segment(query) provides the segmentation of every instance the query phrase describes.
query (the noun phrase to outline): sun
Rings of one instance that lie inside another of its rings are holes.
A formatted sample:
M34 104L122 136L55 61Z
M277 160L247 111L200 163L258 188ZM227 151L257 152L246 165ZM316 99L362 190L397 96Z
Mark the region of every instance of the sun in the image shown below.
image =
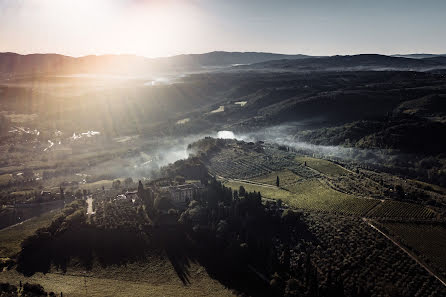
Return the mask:
M168 56L185 52L186 47L198 48L207 41L202 35L206 29L204 12L192 1L168 0L137 1L125 0L28 0L19 8L20 12L15 19L15 27L20 28L21 32L33 32L25 39L21 39L13 33L7 33L9 43L24 43L32 52L45 52L45 48L51 48L53 52L63 53L74 56L79 56L93 54L135 54L140 56L153 57ZM7 30L6 32L15 32L15 30ZM8 27L10 22L4 22Z

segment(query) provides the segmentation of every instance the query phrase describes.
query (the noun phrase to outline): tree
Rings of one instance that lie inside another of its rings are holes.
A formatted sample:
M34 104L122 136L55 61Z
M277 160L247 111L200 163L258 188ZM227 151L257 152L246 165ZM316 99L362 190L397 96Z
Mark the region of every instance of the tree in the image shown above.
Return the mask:
M64 190L61 185L60 187L60 194L61 200L64 200L65 199Z
M401 185L397 185L395 188L397 197L399 199L404 199L405 195L405 193L403 187Z
M25 180L30 180L34 177L34 173L32 169L30 168L25 168L23 171L23 176Z
M279 187L280 185L280 181L279 176L277 176L276 181L276 186Z
M144 188L142 183L141 180L139 180L138 185L138 194L142 195L144 192Z
M2 115L0 115L0 135L7 134L8 131L10 126L10 122L8 118L6 116Z
M245 196L246 192L245 188L242 186L240 186L239 191L239 195L241 196Z
M29 297L33 296L37 297L38 296L47 296L47 294L42 286L38 284L31 284L25 283L23 287L22 297L23 296L29 296Z
M133 181L131 177L129 177L124 180L124 184L126 187L130 187L133 183Z
M17 291L17 287L8 283L0 283L0 296L18 296Z
M112 184L112 188L115 189L119 189L121 187L121 183L119 179L118 180L114 180Z
M79 189L78 189L75 194L75 197L78 199L82 198L82 194L83 195L81 190Z

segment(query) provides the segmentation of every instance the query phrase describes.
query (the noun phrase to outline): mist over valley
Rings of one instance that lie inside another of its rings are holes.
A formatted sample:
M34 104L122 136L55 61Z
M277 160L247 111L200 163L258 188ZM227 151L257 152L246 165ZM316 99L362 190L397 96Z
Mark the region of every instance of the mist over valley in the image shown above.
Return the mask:
M121 296L161 296L165 289L171 295L212 296L443 296L445 288L446 143L446 65L442 55L373 55L317 56L230 52L213 52L205 54L184 55L155 59L122 55L73 57L41 54L36 55L0 54L0 253L2 291L57 291L62 296L81 296L87 291L96 296L106 296L113 289ZM139 285L138 289L127 288L130 283Z

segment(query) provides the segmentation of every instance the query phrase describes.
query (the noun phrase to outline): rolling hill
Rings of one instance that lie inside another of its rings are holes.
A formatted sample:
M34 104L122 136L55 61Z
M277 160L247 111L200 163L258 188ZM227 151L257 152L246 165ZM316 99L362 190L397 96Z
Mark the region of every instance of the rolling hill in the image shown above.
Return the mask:
M201 70L208 67L219 67L230 66L236 64L249 64L281 59L300 59L308 57L304 55L286 55L270 53L254 52L229 52L217 51L203 54L180 55L176 56L161 58L148 58L130 55L116 55L86 56L78 58L56 54L36 54L22 55L14 53L0 53L0 74L7 74L11 75L24 74L67 74L90 73L125 74L131 74L135 75L174 71L194 71Z

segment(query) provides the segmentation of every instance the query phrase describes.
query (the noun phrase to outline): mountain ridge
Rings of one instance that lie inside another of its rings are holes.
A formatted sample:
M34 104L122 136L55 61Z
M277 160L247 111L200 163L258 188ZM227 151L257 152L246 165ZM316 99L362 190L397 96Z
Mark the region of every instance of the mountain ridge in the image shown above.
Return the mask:
M168 57L156 58L149 58L133 55L91 55L79 57L73 57L54 53L44 54L37 53L23 55L11 52L0 53L0 73L17 75L15 74L68 73L90 73L95 72L118 73L146 73L179 70L199 70L206 67L230 66L236 64L248 64L280 59L302 59L310 56L300 55L291 55L257 52L233 52L216 51L202 54L187 54Z
M393 55L369 54L322 56L311 56L299 54L294 55L260 52L236 52L214 51L200 54L182 54L169 57L153 58L125 54L121 55L110 54L104 55L90 55L79 57L75 57L52 53L21 54L10 52L0 53L0 75L68 74L93 73L143 75L170 73L176 71L199 71L229 67L234 67L235 70L271 70L318 71L349 70L406 70L423 71L446 68L446 56L429 54Z
M325 71L348 70L409 70L424 71L433 69L446 68L446 61L443 61L443 57L437 57L421 59L398 57L376 54L361 54L357 55L340 55L325 57L314 57L298 60L280 60L268 61L240 67L238 68L253 69L303 71Z

